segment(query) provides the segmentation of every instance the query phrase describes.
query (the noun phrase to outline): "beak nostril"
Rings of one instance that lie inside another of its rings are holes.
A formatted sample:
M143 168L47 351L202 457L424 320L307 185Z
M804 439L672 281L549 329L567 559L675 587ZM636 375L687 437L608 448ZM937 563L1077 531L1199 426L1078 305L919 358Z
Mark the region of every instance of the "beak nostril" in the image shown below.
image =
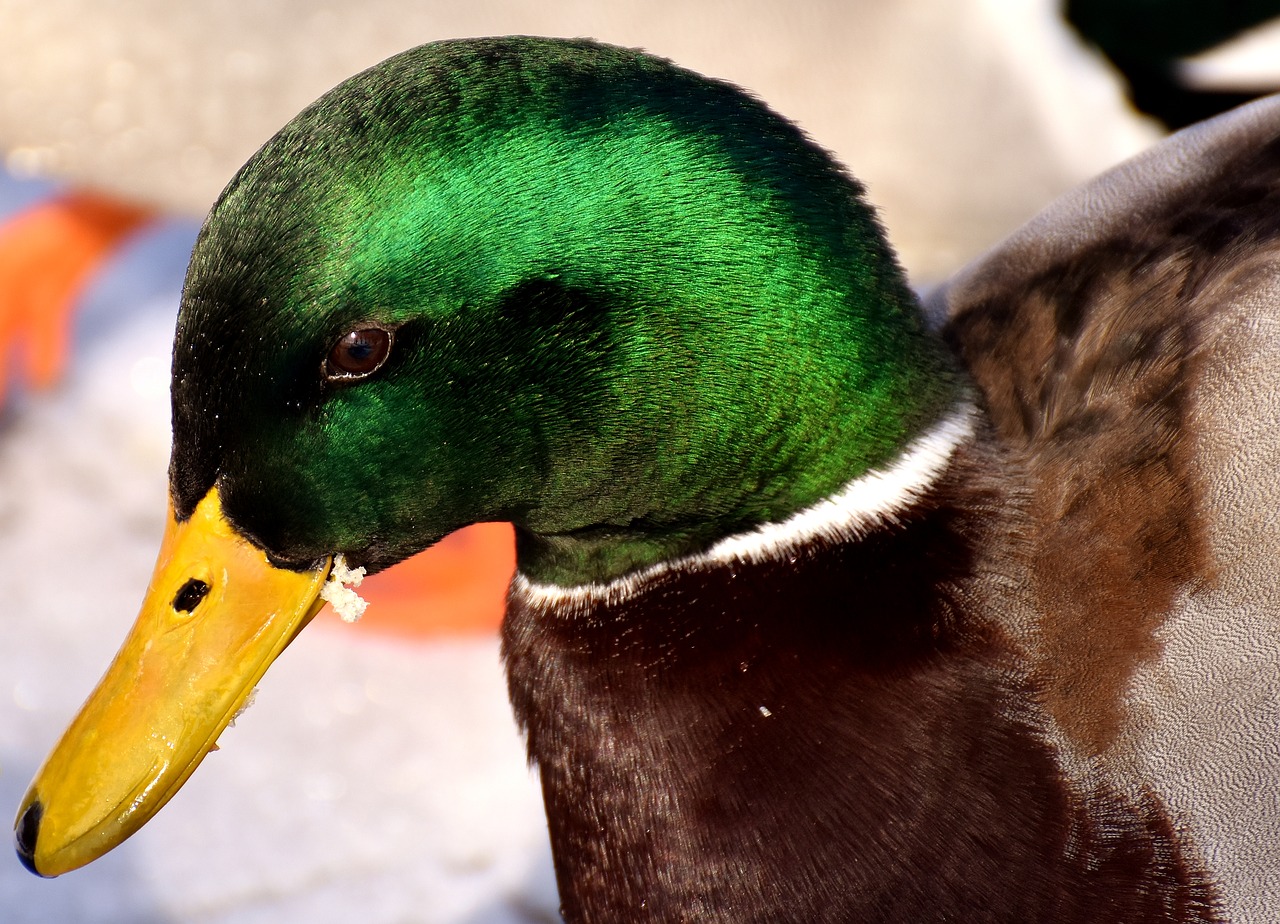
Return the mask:
M190 613L195 609L209 592L210 586L204 581L193 578L185 582L178 591L173 601L173 609L178 612Z
M35 865L34 856L43 810L42 803L38 799L31 802L19 819L15 831L15 844L18 857L26 868L31 872L37 875L42 875Z

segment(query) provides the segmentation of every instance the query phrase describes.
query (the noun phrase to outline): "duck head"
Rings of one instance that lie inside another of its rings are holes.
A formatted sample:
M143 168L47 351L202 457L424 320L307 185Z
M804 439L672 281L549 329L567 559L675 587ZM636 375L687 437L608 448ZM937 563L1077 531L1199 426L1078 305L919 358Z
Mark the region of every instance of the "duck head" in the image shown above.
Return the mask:
M392 565L473 521L504 519L517 524L519 570L532 579L566 586L607 581L807 507L889 458L937 417L961 387L949 356L925 326L859 186L794 127L741 91L640 53L581 41L509 39L438 43L397 56L339 86L282 129L236 176L210 214L191 257L174 344L171 521L143 612L119 656L34 782L18 816L18 852L35 872L53 876L88 862L137 829L190 775L273 659L312 616L335 555L372 571Z

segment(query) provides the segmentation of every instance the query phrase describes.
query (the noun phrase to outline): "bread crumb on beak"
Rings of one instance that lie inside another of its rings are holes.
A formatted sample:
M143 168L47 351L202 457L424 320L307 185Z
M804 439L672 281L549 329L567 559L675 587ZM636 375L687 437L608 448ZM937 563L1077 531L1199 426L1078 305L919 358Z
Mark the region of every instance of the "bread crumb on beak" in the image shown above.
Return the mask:
M351 587L358 587L364 579L367 570L363 567L352 569L348 567L344 556L340 553L335 556L328 580L322 588L320 594L321 598L328 602L343 621L349 623L358 621L367 608L367 602L358 595Z

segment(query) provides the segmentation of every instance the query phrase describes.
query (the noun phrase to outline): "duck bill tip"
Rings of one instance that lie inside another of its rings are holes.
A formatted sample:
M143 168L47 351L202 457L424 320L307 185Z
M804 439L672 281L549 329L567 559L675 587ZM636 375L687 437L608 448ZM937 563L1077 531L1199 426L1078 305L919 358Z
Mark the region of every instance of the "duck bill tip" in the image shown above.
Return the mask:
M224 516L216 487L184 522L170 515L152 579L137 620L109 668L38 772L15 821L15 844L20 861L35 874L50 878L84 865L125 840L168 801L217 743L218 737L241 710L268 667L324 605L319 595L331 568L329 559L306 571L292 571L272 565L265 553L238 534Z

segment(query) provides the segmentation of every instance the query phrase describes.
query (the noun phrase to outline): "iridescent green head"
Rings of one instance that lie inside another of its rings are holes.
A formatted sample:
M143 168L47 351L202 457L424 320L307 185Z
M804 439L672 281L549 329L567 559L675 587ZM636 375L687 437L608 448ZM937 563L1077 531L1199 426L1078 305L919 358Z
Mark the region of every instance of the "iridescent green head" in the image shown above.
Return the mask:
M213 209L193 254L175 344L173 491L178 516L186 516L216 482L230 521L279 560L301 563L337 551L374 568L388 565L477 519L512 519L521 531L521 567L536 578L567 583L611 577L805 507L894 455L952 401L958 385L945 351L927 331L859 186L795 128L745 93L643 54L588 42L524 38L440 43L404 53L344 83L293 120L245 166Z

